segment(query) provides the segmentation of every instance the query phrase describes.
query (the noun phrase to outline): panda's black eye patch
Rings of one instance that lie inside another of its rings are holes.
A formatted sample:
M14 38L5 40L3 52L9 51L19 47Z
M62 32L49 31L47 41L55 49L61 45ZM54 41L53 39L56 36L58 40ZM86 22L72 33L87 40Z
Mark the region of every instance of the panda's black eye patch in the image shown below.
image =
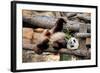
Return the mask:
M76 41L74 39L73 41L76 43Z

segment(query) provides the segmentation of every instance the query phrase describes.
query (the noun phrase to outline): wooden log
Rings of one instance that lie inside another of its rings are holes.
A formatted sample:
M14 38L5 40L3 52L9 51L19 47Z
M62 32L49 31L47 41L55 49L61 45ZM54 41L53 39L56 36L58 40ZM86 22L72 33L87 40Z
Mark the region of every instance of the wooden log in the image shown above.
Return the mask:
M82 49L72 50L64 48L60 50L58 52L62 54L65 53L63 54L73 55L81 57L86 57L90 58L90 51ZM29 50L33 51L36 50L36 45L30 44L24 44L23 42L23 49L25 50ZM49 52L56 53L58 51L56 50L49 48L46 50L43 51L45 52Z
M63 13L65 14L67 18L69 18L73 17L77 15L78 14L74 12L70 12L68 13Z
M55 16L55 12L47 11L40 11L42 12L38 11L32 11L32 16L45 16L54 17Z
M42 28L48 28L49 29L53 27L57 19L53 18L54 17L41 16L37 16L29 17L23 16L23 22L25 22L31 24L33 25L31 26L34 26ZM24 25L24 24L23 23L23 25Z
M61 17L61 16L60 12L56 11L58 12L55 12L57 18Z
M44 16L37 16L29 17L23 16L23 22L25 23L29 23L27 24L23 24L23 26L29 26L29 25L33 27L34 26L41 28L52 29L50 28L54 27L55 24L57 20L57 18L50 17ZM67 22L65 26L64 24L64 29L67 29L68 27L69 30L73 31L77 32L75 31L79 31L80 25L82 23L71 21L66 20ZM87 28L87 31L90 32L91 30L90 24L86 24Z
M91 16L88 14L89 15L85 14L77 14L76 18L77 17L81 22L81 20L85 22L86 23L91 23Z
M86 44L91 44L91 38L86 38Z
M91 33L77 33L76 32L75 37L84 38L91 37Z
M41 33L45 30L42 28L37 28L33 30L35 31L33 32Z
M33 31L33 29L31 28L23 28L22 31L22 37L28 39L32 39Z
M91 47L91 38L86 38L86 45L87 49L90 49Z
M85 42L86 44L86 38L79 38L79 45L80 43L79 48L80 48L84 50L87 50L86 46ZM78 33L87 33L87 28L86 24L82 23L84 24L80 24L80 31L79 29L80 32Z
M22 41L23 43L27 43L31 44L32 42L32 40L31 39L23 38Z
M54 53L49 53L51 52L47 53L49 52L44 52L44 53L40 55L36 54L34 51L28 50L24 50L23 48L22 54L22 58L23 58L22 60L24 63L28 62L26 63L31 62L46 62L55 61L59 61L60 57L58 53L58 55L54 55Z
M22 12L22 16L31 17L33 13L31 10L24 10L23 8Z
M28 50L26 49L30 50L34 50L35 47L36 49L36 45L34 45L30 43L23 43L22 45L23 49L24 49Z
M63 49L59 50L59 53L63 53L76 56L88 58L90 58L90 51L86 50L79 49L75 50L66 49Z
M65 24L64 29L68 28L70 31L79 32L80 27L80 23L78 24L76 24L72 25L67 22L68 25L66 25ZM87 28L87 32L90 33L91 31L91 29L90 24L86 24Z

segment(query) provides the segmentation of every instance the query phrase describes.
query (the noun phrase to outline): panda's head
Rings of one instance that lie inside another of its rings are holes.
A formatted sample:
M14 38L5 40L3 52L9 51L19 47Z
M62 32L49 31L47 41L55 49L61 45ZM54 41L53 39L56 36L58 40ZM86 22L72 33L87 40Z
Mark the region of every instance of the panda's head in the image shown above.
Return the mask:
M67 43L67 48L70 49L78 49L79 44L78 39L77 39L74 37L73 37L69 39Z

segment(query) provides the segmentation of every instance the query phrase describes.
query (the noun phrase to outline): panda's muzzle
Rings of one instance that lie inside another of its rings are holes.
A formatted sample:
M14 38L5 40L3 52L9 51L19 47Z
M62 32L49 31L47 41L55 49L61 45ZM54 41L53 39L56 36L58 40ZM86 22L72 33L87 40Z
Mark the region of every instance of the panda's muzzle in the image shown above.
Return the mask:
M71 45L71 47L74 47L74 45Z

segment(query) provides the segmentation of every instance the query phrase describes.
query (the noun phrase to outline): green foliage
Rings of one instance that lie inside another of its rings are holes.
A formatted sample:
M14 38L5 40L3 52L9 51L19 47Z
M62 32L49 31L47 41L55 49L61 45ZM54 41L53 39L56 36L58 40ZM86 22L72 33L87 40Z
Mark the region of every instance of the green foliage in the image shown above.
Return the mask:
M66 61L71 60L71 55L63 54L61 54L60 57L60 61Z
M70 31L67 29L63 29L63 31L66 35L66 39L70 39L72 37Z

